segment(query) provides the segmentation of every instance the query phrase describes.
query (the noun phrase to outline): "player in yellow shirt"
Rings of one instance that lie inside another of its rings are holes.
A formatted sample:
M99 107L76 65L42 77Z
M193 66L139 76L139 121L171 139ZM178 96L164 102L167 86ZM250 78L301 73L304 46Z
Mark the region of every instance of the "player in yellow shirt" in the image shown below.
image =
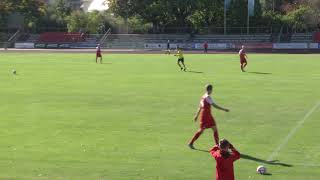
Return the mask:
M183 50L179 48L177 52L174 56L178 56L178 60L177 63L181 70L182 70L186 71L186 67L184 63L184 56L182 51Z

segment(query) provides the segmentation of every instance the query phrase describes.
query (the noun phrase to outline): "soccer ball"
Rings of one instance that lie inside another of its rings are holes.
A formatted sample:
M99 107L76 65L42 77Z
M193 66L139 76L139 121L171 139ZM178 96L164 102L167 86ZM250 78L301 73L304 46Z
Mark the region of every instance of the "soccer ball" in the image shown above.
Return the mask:
M256 172L261 174L265 174L267 171L266 167L265 167L262 165L261 165L257 167Z
M12 72L15 76L16 74L16 70L12 70Z

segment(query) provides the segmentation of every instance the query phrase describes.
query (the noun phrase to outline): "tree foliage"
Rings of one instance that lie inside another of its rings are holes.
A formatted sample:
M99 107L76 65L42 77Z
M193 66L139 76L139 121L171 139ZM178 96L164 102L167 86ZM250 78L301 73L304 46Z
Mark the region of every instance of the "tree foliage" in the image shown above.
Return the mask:
M0 3L0 20L3 24L7 23L7 18L9 14L14 13L18 13L24 16L25 18L24 23L25 21L25 26L29 28L34 28L37 24L39 21L40 17L44 15L45 11L44 1L36 0L1 0Z
M8 16L11 11L12 13L13 7L13 2L9 0L1 0L0 3L0 27L5 27L7 22L7 16Z
M129 28L129 32L144 32L151 31L156 33L175 32L204 32L208 29L221 29L224 25L224 0L108 0L109 10L105 12L85 12L81 10L71 10L67 2L70 0L56 0L54 4L46 6L44 4L44 0L0 0L0 26L4 28L7 22L7 17L12 13L17 12L25 16L25 28L37 28L38 30L44 29L48 30L54 27L64 30L75 31L82 29L91 33L98 33L111 26L115 30L120 29L125 26ZM255 0L255 7L254 16L250 16L250 27L272 27L278 30L284 28L294 31L304 31L307 29L315 30L320 27L320 0ZM239 28L247 27L248 0L231 0L231 4L227 10L227 26L229 31L235 31L239 32Z
M71 13L71 15L66 18L68 31L71 32L78 32L82 29L85 29L88 23L88 18L87 14L82 11L75 11Z

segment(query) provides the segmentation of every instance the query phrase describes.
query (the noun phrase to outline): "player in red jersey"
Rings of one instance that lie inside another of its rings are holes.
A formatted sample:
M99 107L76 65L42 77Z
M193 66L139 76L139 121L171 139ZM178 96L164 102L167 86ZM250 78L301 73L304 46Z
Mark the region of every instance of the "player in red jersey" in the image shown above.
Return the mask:
M188 145L191 149L194 149L194 145L193 147L194 142L198 139L205 129L211 128L212 129L214 133L213 134L215 142L217 145L219 143L219 139L217 127L214 119L211 113L211 106L224 111L229 112L229 110L225 108L221 107L214 103L214 102L210 96L213 90L213 86L209 84L209 85L206 86L206 92L201 98L200 105L198 110L195 116L194 121L197 121L199 114L200 116L200 127L191 140Z
M96 51L96 63L98 63L98 58L100 58L100 64L102 64L102 56L101 51L100 44L97 44Z
M219 144L220 145L215 145L210 151L211 155L215 158L216 162L216 180L234 180L234 169L233 165L234 161L240 159L240 153L234 148L232 144L227 141L226 139L222 139ZM228 151L231 150L231 153Z
M205 43L203 45L204 49L204 53L207 53L208 51L208 44L206 40Z
M240 59L241 69L242 72L245 72L244 68L247 66L247 58L248 58L245 52L245 46L243 45L241 50L239 52Z

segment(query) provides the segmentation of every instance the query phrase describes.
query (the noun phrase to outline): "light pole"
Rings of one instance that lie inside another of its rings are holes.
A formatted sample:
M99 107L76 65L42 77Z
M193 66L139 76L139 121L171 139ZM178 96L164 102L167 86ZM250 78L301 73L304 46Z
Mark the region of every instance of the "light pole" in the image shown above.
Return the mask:
M227 7L225 2L224 4L224 35L228 34L227 33L226 27L227 25L227 19L226 21L227 15L226 16Z

